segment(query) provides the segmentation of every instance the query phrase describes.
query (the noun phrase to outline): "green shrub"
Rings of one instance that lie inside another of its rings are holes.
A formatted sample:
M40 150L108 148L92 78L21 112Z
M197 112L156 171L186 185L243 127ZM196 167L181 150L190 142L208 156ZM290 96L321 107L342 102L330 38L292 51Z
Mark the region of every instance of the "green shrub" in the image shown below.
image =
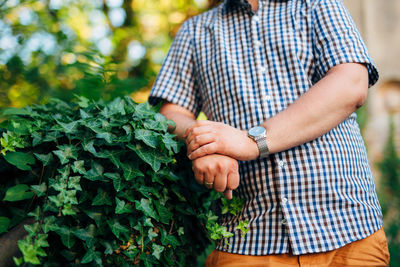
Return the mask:
M189 163L179 151L181 146L167 130L173 123L158 113L156 107L150 107L148 103L136 104L129 97L117 98L110 102L88 100L79 96L77 101L70 104L54 98L47 105L35 105L20 109L9 108L2 112L8 119L1 123L1 152L4 156L0 157L0 233L6 232L29 216L35 219L34 224L25 225L28 235L17 243L24 257L14 259L16 264L26 263L49 265L62 262L71 265L89 264L94 265L150 266L154 265L173 266L189 266L195 264L196 257L210 244L210 238L216 240L233 235L216 223L217 217L211 208L221 196L198 185L194 181ZM235 202L224 201L223 211L238 214L241 208L239 200ZM247 231L242 223L241 230Z
M378 167L381 173L379 192L379 197L384 217L384 226L389 245L390 259L390 266L400 266L400 260L400 204L400 158L396 150L395 139L395 133L394 124L391 117L390 124L389 136L385 147L382 161L378 163Z

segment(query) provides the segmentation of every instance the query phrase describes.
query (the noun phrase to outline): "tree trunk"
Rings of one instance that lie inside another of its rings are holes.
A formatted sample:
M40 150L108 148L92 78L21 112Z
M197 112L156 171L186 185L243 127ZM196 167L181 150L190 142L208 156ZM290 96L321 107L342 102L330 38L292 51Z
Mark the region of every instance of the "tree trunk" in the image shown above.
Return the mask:
M13 259L13 256L20 256L21 254L19 250L17 242L23 238L27 233L25 229L24 230L24 225L28 224L32 224L35 220L33 218L29 218L24 221L10 230L6 233L0 235L0 267L6 267L11 266L9 267L15 266Z

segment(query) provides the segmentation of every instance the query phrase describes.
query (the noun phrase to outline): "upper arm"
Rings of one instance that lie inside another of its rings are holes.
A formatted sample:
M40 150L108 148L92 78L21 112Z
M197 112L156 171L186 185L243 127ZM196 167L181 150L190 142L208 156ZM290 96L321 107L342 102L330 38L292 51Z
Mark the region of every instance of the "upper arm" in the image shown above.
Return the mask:
M368 75L368 87L376 83L379 77L377 69L369 54L360 34L357 29L355 24L346 8L341 0L318 0L313 10L313 21L314 25L313 40L313 50L315 61L315 72L313 78L315 82L326 75L330 69L344 63L361 63L366 67Z
M153 105L162 100L178 105L196 115L200 112L202 107L200 94L198 87L197 78L194 61L193 41L192 39L190 21L185 21L179 30L170 48L166 58L163 63L160 71L150 93L149 99L149 103Z
M188 117L188 118L193 119L195 120L196 118L194 113L187 109L179 105L165 101L163 101L163 103L159 112L165 116L165 117L169 118L171 114L177 114Z

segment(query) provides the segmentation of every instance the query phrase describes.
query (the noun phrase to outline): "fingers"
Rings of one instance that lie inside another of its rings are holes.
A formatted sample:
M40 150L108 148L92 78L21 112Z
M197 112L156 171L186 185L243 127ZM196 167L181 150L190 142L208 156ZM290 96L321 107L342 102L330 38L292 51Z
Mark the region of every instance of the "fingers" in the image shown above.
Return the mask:
M190 127L187 128L184 135L184 138L187 138L188 135L189 137L189 135L193 130L193 129L210 124L210 121L204 120L206 121L198 121L190 126Z
M206 176L204 180L204 184L206 188L211 189L212 189L215 183L215 177L212 175L206 175Z
M194 170L195 179L197 183L201 185L204 184L204 173L202 172L200 172L196 170Z
M237 171L233 171L229 173L228 172L227 181L227 189L229 189L233 190L237 188L239 186L240 178L238 171L236 170Z
M198 136L209 133L213 132L213 130L211 127L207 126L201 126L194 128L185 136L184 137L186 141L187 145L188 144L193 141L193 139L197 137Z
M188 158L192 160L197 159L197 158L216 153L218 149L218 145L216 142L212 142L212 143L207 144L200 147L195 150L188 155Z
M226 190L227 180L227 170L220 169L217 173L214 182L214 189L218 192L223 192Z
M201 146L212 142L215 141L215 137L214 135L209 133L210 134L207 134L199 135L192 139L192 140L187 147L187 153L190 154L195 150Z
M224 191L224 194L227 199L232 199L233 197L232 191L233 193L233 191L228 189Z
M193 165L192 167L197 183L204 185L206 188L215 190L218 192L223 192L228 199L232 199L232 190L235 190L239 185L239 181L240 179L238 169L238 162L232 158L222 155L214 154L206 156L193 160Z

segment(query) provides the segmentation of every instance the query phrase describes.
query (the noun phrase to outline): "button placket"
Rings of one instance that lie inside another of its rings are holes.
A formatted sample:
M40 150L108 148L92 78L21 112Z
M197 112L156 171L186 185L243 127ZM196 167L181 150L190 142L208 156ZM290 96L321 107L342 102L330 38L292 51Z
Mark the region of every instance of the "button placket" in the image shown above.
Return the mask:
M253 49L255 57L256 69L256 75L258 79L259 88L260 88L258 93L260 97L261 107L261 114L265 114L264 117L268 117L268 112L266 109L268 103L271 99L271 97L268 93L267 89L264 82L264 76L268 68L264 64L266 63L262 61L263 52L262 48L263 44L258 33L258 28L261 21L261 17L260 16L262 12L263 8L263 2L259 0L259 7L256 13L252 16L251 21L251 30L252 34L251 34L253 41Z

